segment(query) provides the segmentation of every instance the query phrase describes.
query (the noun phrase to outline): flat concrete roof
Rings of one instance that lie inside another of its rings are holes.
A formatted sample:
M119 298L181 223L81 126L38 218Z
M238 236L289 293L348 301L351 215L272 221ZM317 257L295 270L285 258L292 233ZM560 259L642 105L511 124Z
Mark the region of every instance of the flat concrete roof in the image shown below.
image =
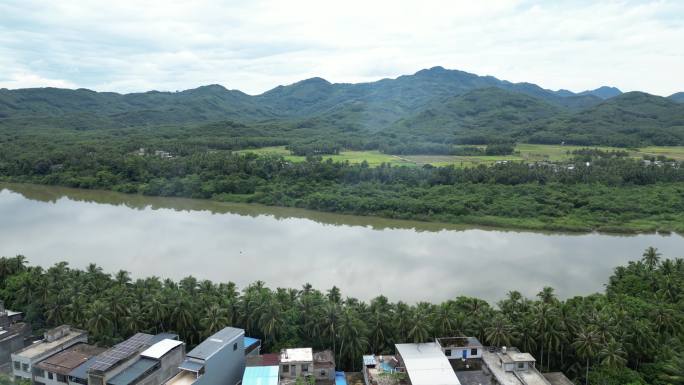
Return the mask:
M505 354L501 352L497 353L498 357L505 363L531 362L536 362L536 359L529 353L523 353L515 351L510 351Z
M482 357L483 363L485 364L492 374L501 385L525 385L525 384L518 379L514 373L505 371L501 365L498 353L492 353L485 350ZM515 372L522 378L523 378L527 385L549 385L545 378L535 369L531 369L527 371L519 371Z
M396 344L396 349L404 364L412 385L461 385L451 365L441 349L440 345L435 342L431 343L409 344Z
M294 348L292 349L283 349L280 354L280 363L305 362L313 362L313 352L312 348Z
M72 340L80 337L86 334L85 331L77 329L70 329L68 333L61 337L51 342L41 341L24 348L14 353L15 356L18 356L31 359L51 351Z

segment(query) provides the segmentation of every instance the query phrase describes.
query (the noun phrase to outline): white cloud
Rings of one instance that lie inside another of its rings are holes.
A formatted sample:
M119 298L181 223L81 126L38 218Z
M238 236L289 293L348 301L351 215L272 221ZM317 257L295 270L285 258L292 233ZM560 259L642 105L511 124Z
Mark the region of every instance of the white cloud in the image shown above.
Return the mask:
M0 3L0 65L5 75L0 75L0 87L60 85L121 92L186 89L213 82L257 94L275 86L318 75L334 82L368 81L405 74L437 65L515 81L530 81L548 88L565 88L577 91L609 84L628 90L640 90L663 95L684 90L684 48L684 3L679 1L570 1L556 2L523 0L474 2L465 0L375 1L265 0L245 1L141 1L11 0Z

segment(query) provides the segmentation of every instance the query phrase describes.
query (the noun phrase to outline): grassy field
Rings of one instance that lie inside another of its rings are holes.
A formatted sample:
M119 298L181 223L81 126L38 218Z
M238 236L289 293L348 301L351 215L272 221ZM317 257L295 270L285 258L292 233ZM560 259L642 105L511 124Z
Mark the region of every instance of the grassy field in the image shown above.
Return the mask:
M427 164L438 166L454 165L458 167L475 166L481 164L489 165L499 161L523 161L527 162L544 161L554 162L569 159L572 151L588 147L584 146L525 144L518 144L514 154L503 156L452 156L430 155L408 155L398 156L381 153L377 151L343 151L338 155L323 156L324 160L329 158L335 161L348 161L352 163L360 163L365 160L370 166L377 166L383 163L388 163L394 165L421 166ZM627 150L633 158L641 158L645 155L652 156L661 155L684 162L684 146L676 147L658 147L652 146L643 148ZM283 146L269 147L239 151L245 153L281 155L286 159L293 162L305 161L305 156L294 156ZM606 150L626 150L612 147L591 147Z

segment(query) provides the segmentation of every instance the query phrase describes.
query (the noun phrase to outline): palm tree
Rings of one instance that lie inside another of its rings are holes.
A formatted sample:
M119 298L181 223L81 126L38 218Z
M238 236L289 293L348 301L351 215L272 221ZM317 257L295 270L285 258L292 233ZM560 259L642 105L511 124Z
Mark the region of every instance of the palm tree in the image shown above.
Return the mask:
M587 329L579 332L576 337L575 341L572 344L579 356L586 359L586 366L585 385L588 385L589 362L598 354L600 347L600 338L592 329Z
M206 337L210 336L227 325L228 325L228 318L226 315L227 311L216 304L212 304L209 308L206 309L204 316L201 320L201 322L204 328L203 334Z
M490 324L490 326L485 329L485 333L487 340L491 344L495 346L505 346L510 345L513 333L512 332L513 329L509 321L501 314L497 314Z
M623 348L621 344L620 344L614 340L612 340L605 345L599 352L599 356L601 359L601 364L608 367L616 367L623 366L627 362L626 358L626 353Z
M409 330L408 336L411 341L415 343L419 343L426 342L430 335L430 325L427 314L420 310L416 310L412 319L412 325Z
M659 253L657 248L652 247L648 247L642 255L642 261L645 263L649 270L653 271L657 266L660 259L661 254Z
M279 302L273 297L269 297L261 306L260 311L261 315L259 319L259 326L266 338L266 342L272 345L276 342L278 334L281 332L284 325L282 317L282 309Z
M684 355L677 355L673 357L673 358L666 362L662 368L662 373L658 377L659 379L664 381L669 384L674 385L684 385Z

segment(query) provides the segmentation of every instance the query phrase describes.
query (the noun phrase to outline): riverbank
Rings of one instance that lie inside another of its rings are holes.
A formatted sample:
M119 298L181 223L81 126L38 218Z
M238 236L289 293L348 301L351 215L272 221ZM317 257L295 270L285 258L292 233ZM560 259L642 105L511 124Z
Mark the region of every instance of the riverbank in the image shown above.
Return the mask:
M214 194L208 197L197 196L194 190L181 189L170 192L161 188L152 189L149 184L115 186L110 191L149 196L196 198L220 202L264 205L268 206L312 210L317 212L433 223L438 227L446 225L464 228L481 227L493 229L551 232L623 234L658 233L684 233L684 208L684 183L660 183L644 186L567 185L561 184L540 185L536 184L506 185L469 184L455 186L407 187L405 192L393 186L370 184L340 185L329 183L273 184L251 194ZM5 183L27 183L48 185L40 178L24 177L0 178ZM507 213L507 217L490 213Z

